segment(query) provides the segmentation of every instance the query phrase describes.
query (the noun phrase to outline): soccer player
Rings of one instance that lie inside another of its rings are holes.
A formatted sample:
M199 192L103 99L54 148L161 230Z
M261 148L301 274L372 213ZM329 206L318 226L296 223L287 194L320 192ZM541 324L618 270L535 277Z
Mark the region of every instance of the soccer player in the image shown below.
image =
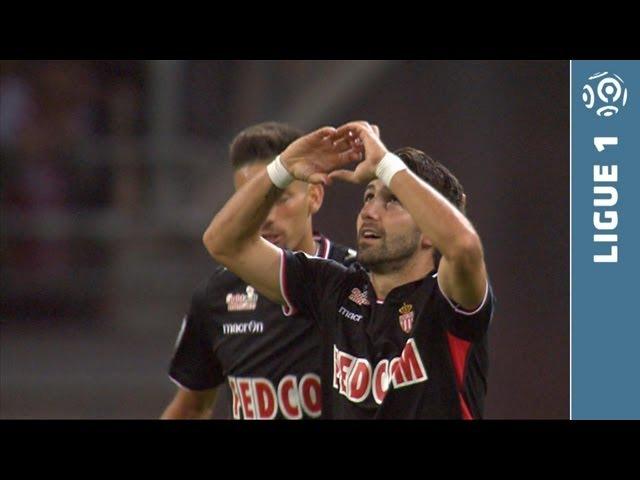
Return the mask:
M179 387L176 395L161 417L165 419L210 418L217 391L227 394L218 398L215 410L221 418L246 419L264 419L281 418L290 419L317 418L321 416L320 353L320 337L317 326L310 318L300 314L292 322L285 319L280 305L270 302L253 287L220 265L201 289L194 294L189 311L183 322L170 368L170 377ZM321 207L324 193L323 186L294 181L285 188L256 226L256 233L279 247L302 252L311 256L349 263L355 256L355 251L332 243L328 238L313 233L312 217ZM230 147L230 156L234 171L234 184L237 189L264 173L266 164L302 134L286 124L270 122L247 128L234 139ZM225 381L229 388L219 389Z
M482 418L487 372L487 334L494 303L479 235L463 213L465 198L460 182L444 167L417 149L405 148L391 154L368 122L353 122L336 129L327 126L297 140L233 196L211 222L202 239L210 254L292 315L302 313L316 321L323 333L323 404L327 417L353 419L391 418L448 419ZM292 179L327 185L337 178L366 185L361 210L357 220L358 262L348 268L333 262L279 249L259 236L259 225ZM354 161L358 163L353 172L343 168Z

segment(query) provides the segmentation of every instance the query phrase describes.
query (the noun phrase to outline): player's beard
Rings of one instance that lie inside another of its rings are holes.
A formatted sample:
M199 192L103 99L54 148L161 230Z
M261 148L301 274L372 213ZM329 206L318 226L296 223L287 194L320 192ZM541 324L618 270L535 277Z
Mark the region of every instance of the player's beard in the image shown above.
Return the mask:
M390 237L385 234L379 241L373 244L359 243L358 256L358 262L367 269L372 272L378 274L384 274L394 272L402 269L413 256L419 247L421 232L417 229L409 234Z

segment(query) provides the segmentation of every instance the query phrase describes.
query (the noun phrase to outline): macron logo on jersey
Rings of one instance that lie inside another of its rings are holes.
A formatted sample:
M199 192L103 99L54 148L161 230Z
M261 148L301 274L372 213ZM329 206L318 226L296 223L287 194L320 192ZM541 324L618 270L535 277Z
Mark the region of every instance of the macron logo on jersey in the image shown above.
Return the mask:
M382 359L373 369L367 358L359 358L339 350L334 344L333 388L353 402L358 403L365 401L371 394L377 404L381 404L388 390L390 382L395 389L426 381L428 378L427 373L414 339L410 337L399 357L395 357L390 360Z
M356 322L358 322L362 319L363 315L354 313L345 308L345 307L341 306L339 310L339 313L347 318Z
M259 322L251 320L253 321L242 323L227 323L223 324L223 334L247 334L245 333L254 334L259 334L264 332L264 326L263 322Z

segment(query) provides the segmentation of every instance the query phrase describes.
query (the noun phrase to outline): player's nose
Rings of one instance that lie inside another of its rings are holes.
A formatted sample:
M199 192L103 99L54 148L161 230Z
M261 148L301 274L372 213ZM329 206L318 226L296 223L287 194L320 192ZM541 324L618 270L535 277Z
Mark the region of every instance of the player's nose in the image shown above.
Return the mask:
M275 209L273 208L272 208L269 213L267 217L262 225L262 228L266 228L272 226L274 223L276 219Z
M375 201L370 201L365 203L362 208L360 212L360 218L363 220L380 220L380 211L379 207Z

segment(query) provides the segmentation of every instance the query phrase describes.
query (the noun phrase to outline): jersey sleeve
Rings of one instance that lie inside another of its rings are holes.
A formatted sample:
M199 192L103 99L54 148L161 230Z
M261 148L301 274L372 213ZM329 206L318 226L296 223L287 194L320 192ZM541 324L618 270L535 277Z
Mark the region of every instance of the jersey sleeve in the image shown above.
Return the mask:
M207 307L207 288L198 291L192 298L189 310L183 319L181 328L176 342L174 354L169 367L169 377L182 388L199 391L214 388L224 381L222 368L213 351L211 338L207 335L206 324L209 316L213 314Z
M479 306L473 310L466 310L458 305L444 294L441 289L438 282L436 282L435 291L435 300L440 316L443 320L446 328L450 333L459 338L469 341L476 341L482 338L487 332L492 319L495 305L495 298L493 292L493 288L488 280L483 299Z
M285 315L290 316L300 312L318 320L320 316L320 307L331 303L335 300L337 290L346 276L346 267L334 261L310 256L302 252L293 252L281 249L280 282L281 292L286 304L283 309Z

